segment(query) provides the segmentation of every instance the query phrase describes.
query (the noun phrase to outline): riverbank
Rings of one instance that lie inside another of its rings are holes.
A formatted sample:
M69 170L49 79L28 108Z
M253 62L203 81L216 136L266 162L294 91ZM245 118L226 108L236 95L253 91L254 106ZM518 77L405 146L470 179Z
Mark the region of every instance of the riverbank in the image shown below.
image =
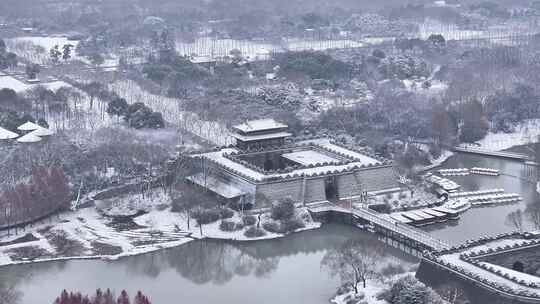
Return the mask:
M415 271L410 270L401 273L397 273L393 275L385 276L379 280L372 280L368 281L365 288L359 287L359 292L355 295L353 288L347 288L343 286L339 288L337 293L330 301L331 303L338 304L389 304L386 300L382 298L381 294L390 289L398 280L407 276L415 277Z
M96 207L91 207L62 213L57 217L35 225L25 230L22 234L0 237L0 244L7 244L0 247L0 266L75 259L92 259L115 260L124 257L138 255L183 245L193 240L206 239L214 239L238 241L249 241L275 239L289 235L265 231L264 235L250 238L245 235L245 231L256 224L246 225L241 228L231 232L224 231L220 228L221 220L202 226L202 230L191 218L191 224L188 229L187 219L181 214L172 212L165 196L159 193L154 196L148 197L151 206L145 206L146 213L125 221L120 222L98 211ZM293 231L297 232L319 228L322 224L312 220L307 210L303 208L297 208L298 218L302 219L303 227ZM241 215L236 212L225 221L238 223L242 222ZM260 226L271 221L268 214L262 214ZM127 214L131 213L126 209Z

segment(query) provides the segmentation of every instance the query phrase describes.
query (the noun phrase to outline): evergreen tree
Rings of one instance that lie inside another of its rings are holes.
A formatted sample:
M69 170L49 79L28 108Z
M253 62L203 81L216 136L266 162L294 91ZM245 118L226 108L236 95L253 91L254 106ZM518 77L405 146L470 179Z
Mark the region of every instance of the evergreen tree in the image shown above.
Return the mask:
M124 290L123 289L117 301L117 304L130 304L130 300L128 295L126 291Z
M128 105L127 101L123 98L115 98L110 102L108 103L107 110L106 110L109 115L118 117L126 115L128 107Z
M69 60L71 57L71 53L73 46L74 45L69 44L65 44L63 47L62 55L62 59L65 61Z
M58 64L60 60L60 56L63 54L59 51L59 45L55 45L50 51L50 57L52 61L54 64Z

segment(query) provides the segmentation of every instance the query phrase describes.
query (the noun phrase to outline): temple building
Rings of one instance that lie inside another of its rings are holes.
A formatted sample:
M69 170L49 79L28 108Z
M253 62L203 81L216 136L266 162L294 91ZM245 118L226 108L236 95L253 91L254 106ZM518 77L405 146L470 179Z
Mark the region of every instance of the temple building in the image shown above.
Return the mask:
M287 125L277 122L272 119L263 119L250 121L233 127L234 132L230 135L235 138L237 142L237 147L244 150L255 149L273 146L281 146L285 144L285 139L293 135L287 132Z
M237 141L236 146L216 149L212 151L192 154L191 157L197 158L204 167L199 173L187 178L193 182L228 200L241 200L251 205L258 205L257 199L265 196L267 202L289 197L300 203L307 203L353 199L373 193L399 188L393 169L392 162L367 151L344 146L326 138L292 138L292 134L288 132L288 126L272 119L263 119L246 122L233 127L232 135Z

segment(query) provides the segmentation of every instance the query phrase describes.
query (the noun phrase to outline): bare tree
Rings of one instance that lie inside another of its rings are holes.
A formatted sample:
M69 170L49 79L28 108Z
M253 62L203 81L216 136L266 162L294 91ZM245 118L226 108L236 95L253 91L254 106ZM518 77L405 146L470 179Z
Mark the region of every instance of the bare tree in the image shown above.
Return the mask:
M463 287L456 283L448 283L440 286L436 289L437 293L449 304L465 304L470 303L463 289Z
M383 251L381 245L376 243L368 244L365 241L352 239L347 241L339 248L328 252L324 257L321 263L321 267L327 270L333 276L339 276L343 283L352 286L356 295L358 292L358 284L362 283L366 289L367 281L373 279L380 279L381 276L377 269L377 265L383 255Z
M530 205L529 205L526 211L527 216L532 223L535 230L540 230L540 201L538 201L534 203Z
M507 215L505 223L510 226L521 232L523 231L523 213L521 209L519 209L512 212Z
M175 189L180 192L178 196L172 200L172 211L182 213L186 217L187 221L187 230L190 230L190 223L191 215L196 207L200 206L203 202L203 197L201 193L192 185L186 183L182 183L177 185Z
M15 304L19 303L20 296L20 292L17 291L14 287L15 286L10 285L9 286L7 282L4 283L0 281L0 303L5 304Z

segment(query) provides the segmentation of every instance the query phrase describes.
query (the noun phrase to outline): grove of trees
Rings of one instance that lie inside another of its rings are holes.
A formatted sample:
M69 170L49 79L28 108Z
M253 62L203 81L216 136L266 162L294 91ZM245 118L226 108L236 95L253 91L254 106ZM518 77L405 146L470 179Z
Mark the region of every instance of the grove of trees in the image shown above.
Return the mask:
M120 294L117 298L109 288L104 293L101 289L97 289L94 295L89 296L87 295L83 295L79 292L68 292L67 290L63 290L60 296L55 299L54 304L151 304L150 299L140 291L138 291L131 302L128 293L123 289Z
M5 188L0 195L0 227L8 227L29 222L51 214L69 206L71 195L69 184L63 170L59 167L55 166L50 168L42 167L37 167L33 169L30 179L26 182L22 181L12 187Z

